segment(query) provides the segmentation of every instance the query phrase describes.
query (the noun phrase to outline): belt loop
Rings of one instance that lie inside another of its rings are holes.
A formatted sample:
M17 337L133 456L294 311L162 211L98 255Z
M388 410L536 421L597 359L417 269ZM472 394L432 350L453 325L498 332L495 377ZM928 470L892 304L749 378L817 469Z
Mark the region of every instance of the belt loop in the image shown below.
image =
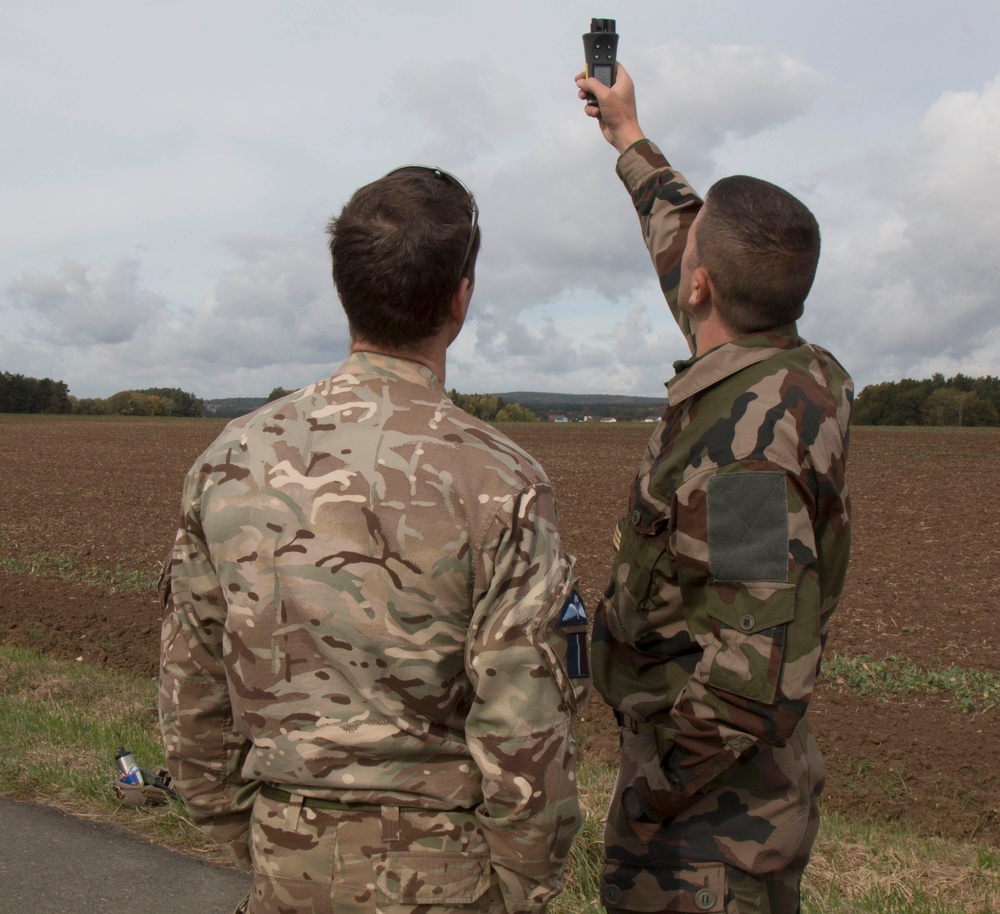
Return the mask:
M656 728L654 724L648 721L639 720L626 713L622 713L622 725L637 735L651 735L656 733Z
M293 831L298 828L300 815L304 800L304 797L300 794L291 794L285 809L285 825L287 829Z
M400 811L398 806L381 806L382 838L383 843L387 844L400 841Z

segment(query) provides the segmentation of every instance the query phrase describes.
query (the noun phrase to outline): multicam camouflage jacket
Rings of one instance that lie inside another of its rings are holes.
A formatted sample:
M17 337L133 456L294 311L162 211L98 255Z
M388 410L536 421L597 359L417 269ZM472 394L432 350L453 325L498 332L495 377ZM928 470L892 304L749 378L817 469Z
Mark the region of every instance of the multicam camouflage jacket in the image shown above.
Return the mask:
M822 785L823 767L804 716L816 678L830 620L840 597L850 550L850 507L845 472L852 387L850 378L830 353L799 338L794 324L730 342L675 365L676 375L668 384L669 404L651 439L615 539L619 543L610 586L597 612L592 653L595 686L624 721L627 762L635 768L634 789L650 817L668 820L674 860L724 861L748 873L775 872L791 865L814 838L814 801ZM689 325L677 305L680 263L687 232L702 202L651 142L640 142L620 157L618 171L633 199L648 248L669 305L695 353Z
M581 820L576 796L573 716L587 694L586 616L576 594L572 558L562 550L552 487L535 461L496 430L454 407L434 373L414 362L363 353L353 355L334 375L232 423L194 465L185 482L180 527L164 574L160 709L168 768L196 823L244 857L251 808L261 784L347 803L476 810L510 911L538 911L561 887L561 870Z

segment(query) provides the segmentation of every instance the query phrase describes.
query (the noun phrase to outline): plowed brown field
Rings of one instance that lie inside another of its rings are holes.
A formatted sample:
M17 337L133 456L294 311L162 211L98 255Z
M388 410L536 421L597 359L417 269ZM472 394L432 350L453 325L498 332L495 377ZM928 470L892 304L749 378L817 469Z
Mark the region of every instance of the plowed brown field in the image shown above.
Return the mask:
M160 612L150 583L172 539L183 475L195 458L222 428L222 421L13 416L0 416L0 641L145 675L155 676ZM854 556L844 599L835 619L826 655L864 655L877 661L891 656L931 671L955 666L1000 673L1000 430L855 428L849 468L855 513ZM809 711L829 768L825 805L872 818L906 820L922 832L1000 843L1000 709L992 696L965 710L943 690L859 695L825 676ZM556 487L565 544L577 557L584 599L592 610L605 586L612 558L611 532L653 425L510 425L507 432L542 461ZM583 754L615 763L614 721L596 697L582 717ZM107 577L113 571L145 574L147 586L133 591ZM82 572L110 581L102 584L66 581Z

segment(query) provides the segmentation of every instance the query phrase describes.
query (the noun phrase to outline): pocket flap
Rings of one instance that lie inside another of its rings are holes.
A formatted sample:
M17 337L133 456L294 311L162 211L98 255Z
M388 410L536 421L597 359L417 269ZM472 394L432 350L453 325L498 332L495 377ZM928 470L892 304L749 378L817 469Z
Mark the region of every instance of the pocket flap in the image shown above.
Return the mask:
M684 867L668 869L654 868L646 869L608 861L602 872L602 900L605 906L616 910L640 912L683 912L689 914L721 914L725 911L726 890L727 882L724 863L691 863Z
M796 590L793 584L715 582L708 588L706 596L706 610L708 615L737 630L749 635L790 622L794 619L796 606Z
M414 905L453 905L473 903L486 892L490 884L490 865L488 856L453 852L436 852L432 851L400 852L389 851L377 856L375 864L376 889L385 897L396 903Z

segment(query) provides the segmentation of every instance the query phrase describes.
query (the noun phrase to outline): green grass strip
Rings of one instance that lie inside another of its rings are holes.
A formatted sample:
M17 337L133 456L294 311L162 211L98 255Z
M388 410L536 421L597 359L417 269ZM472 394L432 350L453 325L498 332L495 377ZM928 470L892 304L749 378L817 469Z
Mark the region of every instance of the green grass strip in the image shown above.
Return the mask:
M1000 675L992 672L954 666L935 668L924 668L892 655L883 659L874 659L865 655L854 655L843 653L832 656L823 662L823 678L831 687L845 689L858 694L884 697L895 694L940 692L947 694L964 713L983 713L995 709L1000 698Z
M118 775L115 757L119 745L130 749L141 767L154 770L164 764L157 715L157 685L151 680L70 661L61 661L27 650L0 645L0 793L15 799L36 801L115 824L172 847L197 852L219 863L227 858L190 823L180 802L159 808L141 808L127 805L116 799L112 787Z
M80 583L103 586L115 591L128 593L147 592L157 584L158 572L136 570L123 567L120 563L113 569L82 563L70 555L47 552L34 552L23 558L0 556L0 570L12 574L55 579L70 583Z
M163 762L156 712L156 683L152 680L0 645L0 794L39 801L126 828L166 846L197 853L212 862L224 862L225 856L188 822L180 803L154 808L134 808L115 799L111 787L118 774L114 756L119 744L131 749L142 768L156 768ZM922 837L901 826L849 819L827 813L803 884L804 914L980 914L1000 910L1000 847ZM553 914L600 914L599 896L603 822L616 774L610 767L583 763L578 770L581 806L586 819L573 847L565 876L567 889L549 907Z

